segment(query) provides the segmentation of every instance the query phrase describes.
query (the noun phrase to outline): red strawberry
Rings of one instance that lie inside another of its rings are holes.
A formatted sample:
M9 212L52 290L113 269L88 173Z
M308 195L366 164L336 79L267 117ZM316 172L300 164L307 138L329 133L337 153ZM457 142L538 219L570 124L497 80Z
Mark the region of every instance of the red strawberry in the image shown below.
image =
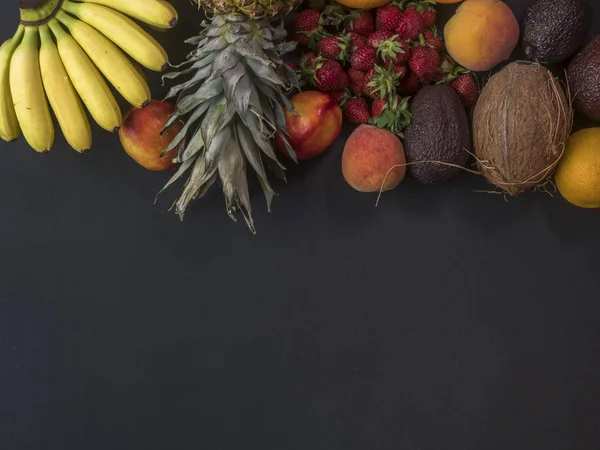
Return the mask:
M434 25L437 18L437 14L434 8L426 8L421 14L423 25L424 28L428 28L433 26Z
M318 11L310 9L306 9L298 13L293 23L293 37L300 47L308 47L311 43L311 41L315 40L321 28L321 13Z
M342 105L344 103L346 99L349 95L347 91L345 90L342 90L338 91L334 91L329 93L330 96L335 100L338 105Z
M395 31L399 25L402 15L402 10L396 6L392 5L388 5L377 8L376 13L376 29L379 30Z
M365 74L366 73L351 67L347 72L348 77L350 81L350 88L353 94L358 95L363 94Z
M333 35L335 36L328 36L318 41L317 48L320 55L328 59L343 61L345 61L349 47L349 42L350 38L347 36Z
M329 92L342 90L349 86L349 80L342 66L338 62L319 57L314 60L313 81L315 87L322 91Z
M407 70L406 66L397 64L395 65L393 65L392 68L393 72L398 75L398 79L403 79L406 74L408 70Z
M377 48L377 55L379 60L383 65L387 66L391 64L406 64L410 60L411 54L411 49L408 43L395 35L388 39L382 40Z
M406 95L412 95L418 92L423 85L423 83L421 80L414 72L408 71L408 72L401 81L398 90L399 93Z
M352 31L360 34L366 36L374 32L375 28L374 29L373 17L371 11L357 11L352 13L348 22L344 28L348 31Z
M370 69L374 66L376 57L376 51L371 47L367 46L363 46L356 49L352 54L350 58L350 65L357 70L366 71Z
M460 76L450 83L450 86L453 87L460 97L463 104L466 108L472 107L475 103L479 94L477 85L471 73L465 73Z
M435 31L429 30L424 30L422 34L425 44L439 51L443 50L443 44L442 40ZM423 42L420 43L423 44Z
M366 101L363 97L357 97L351 99L346 102L343 108L344 113L347 119L348 120L353 123L358 124L368 123L371 117L368 105Z
M367 42L366 37L356 32L349 32L348 34L349 38L349 42L351 47L357 48L364 45L367 45Z
M372 117L379 116L388 103L388 101L386 100L385 100L378 99L374 100L371 106L371 113Z
M409 64L411 71L415 73L423 82L428 83L434 78L441 63L441 58L437 50L427 47L418 47L413 49L412 55Z
M376 49L378 48L382 41L392 38L395 34L393 32L385 30L378 30L367 37L367 45L368 45Z
M416 40L423 29L423 21L420 13L413 7L406 9L396 25L395 31L401 38L407 39Z
M307 68L309 68L313 66L314 61L317 56L315 52L307 52L302 56L301 61L301 66Z

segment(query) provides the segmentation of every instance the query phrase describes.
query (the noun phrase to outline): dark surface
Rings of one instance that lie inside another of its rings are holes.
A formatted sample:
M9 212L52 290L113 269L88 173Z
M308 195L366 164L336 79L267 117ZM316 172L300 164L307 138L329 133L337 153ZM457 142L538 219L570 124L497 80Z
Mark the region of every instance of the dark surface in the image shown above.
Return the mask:
M425 187L410 179L385 197L375 210L375 196L352 192L340 174L341 141L321 158L291 168L288 185L279 184L273 214L266 214L261 192L254 190L257 237L250 234L243 223L233 224L223 210L223 199L218 189L193 208L183 224L168 211L174 190L152 209L152 199L168 176L143 171L121 151L117 137L95 129L93 151L82 156L69 149L60 137L50 155L37 155L22 142L0 145L0 203L3 208L0 243L0 449L5 450L137 449L472 450L583 450L600 448L600 214L571 207L562 198L533 193L505 202L501 196L473 192L490 187L481 179L467 174L446 185ZM199 16L187 0L177 1L183 24L160 39L168 43L174 61L180 60L188 48L179 42L196 31ZM17 21L17 6L3 6L0 39L7 38ZM600 9L595 5L594 33L600 31ZM511 0L518 15L528 2Z

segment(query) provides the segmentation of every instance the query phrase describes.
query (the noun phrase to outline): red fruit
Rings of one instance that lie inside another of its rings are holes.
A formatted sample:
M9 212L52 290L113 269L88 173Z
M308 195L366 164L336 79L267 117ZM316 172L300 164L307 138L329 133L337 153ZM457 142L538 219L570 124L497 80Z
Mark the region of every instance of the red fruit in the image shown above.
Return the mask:
M442 60L437 50L427 47L418 47L413 50L411 58L409 62L409 66L412 72L414 72L423 82L428 83L432 81L436 74Z
M431 30L424 30L422 34L423 37L426 44L431 47L437 49L435 50L441 51L443 48L443 43L441 38L436 33Z
M349 42L351 47L357 48L364 45L367 45L366 37L356 32L349 32L348 34L349 38Z
M449 84L453 87L460 97L463 104L466 108L472 107L475 103L479 94L477 85L471 73L467 73L461 75Z
M435 23L437 16L435 9L431 8L426 8L421 14L423 25L424 28L428 28L432 27Z
M392 5L388 5L377 8L376 13L376 29L379 30L395 31L399 25L403 14L401 9L396 6Z
M335 100L338 105L341 105L345 100L348 96L348 92L345 90L341 90L339 91L334 91L329 93L330 96Z
M352 67L348 70L347 74L350 81L350 88L353 94L358 95L363 94L364 85L365 73Z
M298 13L293 23L293 37L300 47L308 47L311 43L311 41L315 39L320 30L320 25L321 13L318 11L310 9L306 9Z
M364 85L363 90L364 94L369 96L374 99L386 99L395 94L401 78L404 74L395 72L391 69L376 65L370 70L365 75Z
M374 100L371 106L371 115L374 117L380 115L383 110L388 103L388 101L386 100L385 100L378 99Z
M391 64L406 64L410 60L411 54L411 49L408 43L397 36L393 36L388 39L382 40L377 48L377 56L382 65L387 66Z
M416 9L411 7L406 9L396 25L395 31L401 38L414 40L418 39L420 34L423 29L423 21L420 13Z
M368 36L369 34L373 33L375 29L373 21L373 17L371 11L358 11L349 21L345 27L346 30L358 33L364 36Z
M368 123L371 117L368 105L366 101L363 97L357 97L351 99L346 102L343 108L344 113L346 117L349 121L353 123L358 124Z
M393 32L385 30L378 30L367 37L367 45L368 45L376 49L378 48L382 41L392 38L395 34Z
M308 68L309 68L313 67L315 58L317 58L317 54L316 53L311 51L304 54L301 59L301 67Z
M325 92L338 91L347 88L349 84L349 79L342 66L338 62L331 60L320 58L315 59L316 69L314 72L314 83L317 88Z
M363 46L356 49L352 54L350 58L350 65L355 69L363 71L367 71L373 67L375 63L376 58L376 54L375 50L371 47L367 46Z
M423 83L421 80L414 72L408 71L407 73L401 81L398 90L398 92L404 95L412 95L418 92L423 85Z
M392 69L395 74L399 74L399 79L402 79L406 74L408 70L407 70L406 66L397 64L392 66Z
M328 59L345 61L349 45L349 37L345 36L333 35L335 36L328 36L318 41L317 48L320 55Z

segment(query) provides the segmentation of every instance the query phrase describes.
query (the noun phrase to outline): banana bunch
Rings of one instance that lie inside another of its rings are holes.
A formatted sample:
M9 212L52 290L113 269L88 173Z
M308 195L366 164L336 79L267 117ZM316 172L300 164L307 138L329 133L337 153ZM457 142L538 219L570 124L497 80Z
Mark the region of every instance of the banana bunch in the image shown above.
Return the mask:
M48 152L54 143L54 126L52 112L69 145L80 153L90 149L92 138L87 112L100 127L112 132L116 131L122 123L122 114L111 87L133 106L141 108L147 105L151 99L150 89L141 71L132 60L153 71L161 71L168 66L168 58L164 48L135 21L142 22L154 28L165 29L177 25L177 12L166 0L21 0L21 22L14 36L0 46L0 137L6 141L13 141L22 134L30 146L38 152Z

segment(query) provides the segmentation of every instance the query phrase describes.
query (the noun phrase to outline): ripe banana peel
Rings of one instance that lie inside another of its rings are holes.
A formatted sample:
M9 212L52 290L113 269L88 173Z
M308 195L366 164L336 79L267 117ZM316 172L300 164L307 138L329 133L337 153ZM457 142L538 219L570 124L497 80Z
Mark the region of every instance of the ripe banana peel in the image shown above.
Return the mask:
M166 51L144 28L164 30L174 27L178 20L177 12L170 3L164 0L20 0L20 23L13 37L0 45L0 139L12 142L22 134L32 148L40 153L50 151L54 141L54 117L68 143L78 152L84 152L92 146L92 135L88 114L102 128L114 133L122 124L122 114L110 85L129 103L137 107L144 107L151 99L151 93L141 67L158 72L163 71L169 63Z

